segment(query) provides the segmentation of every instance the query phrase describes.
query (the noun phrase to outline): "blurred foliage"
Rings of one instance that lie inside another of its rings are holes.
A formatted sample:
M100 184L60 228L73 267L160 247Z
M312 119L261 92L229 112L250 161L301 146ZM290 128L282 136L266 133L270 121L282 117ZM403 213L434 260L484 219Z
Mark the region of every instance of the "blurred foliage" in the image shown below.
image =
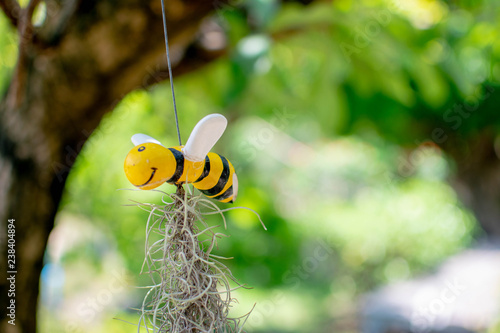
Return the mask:
M1 15L0 16L0 96L4 96L6 92L11 74L17 58L17 37L14 32L10 29L8 20Z
M213 18L226 30L231 54L200 70L175 80L182 138L185 142L194 124L206 114L220 112L230 119L228 130L213 150L228 157L238 170L241 191L236 204L257 210L269 229L264 232L255 216L244 210L228 211L228 238L220 240L218 254L235 258L228 263L237 279L256 289L237 292L241 301L234 314L242 314L259 302L248 324L252 331L304 332L317 330L332 331L329 325L355 318L356 298L380 284L409 278L429 270L449 255L469 245L478 231L472 214L463 208L447 181L454 164L438 146L424 143L435 140L434 130L441 127L445 134L471 135L487 128L497 129L499 118L497 97L488 97L500 80L500 5L497 1L371 0L318 1L306 6L293 2L279 3L272 0L246 0L219 7ZM133 133L147 133L168 146L177 144L168 83L130 93L104 121L87 142L69 179L56 230L68 223L84 240L66 243L56 256L49 251L47 260L64 267L66 286L61 292L67 301L42 306L43 332L57 332L52 322L66 322L64 307L81 304L86 296L107 288L88 288L110 274L110 261L126 269L130 285L146 285L148 281L138 275L143 260L145 212L135 207L123 207L132 200L158 203L162 196L157 192L117 191L131 188L123 173L123 160L131 146L129 139ZM122 303L113 301L113 306L92 307L104 323L85 332L121 331L125 324L105 320L104 309L129 322L137 319L126 307L138 307L141 292L127 288ZM0 16L0 90L4 90L15 60L14 38ZM470 107L467 117L450 110L457 104ZM81 327L89 324L77 316L75 320ZM161 190L173 191L172 186L164 185Z

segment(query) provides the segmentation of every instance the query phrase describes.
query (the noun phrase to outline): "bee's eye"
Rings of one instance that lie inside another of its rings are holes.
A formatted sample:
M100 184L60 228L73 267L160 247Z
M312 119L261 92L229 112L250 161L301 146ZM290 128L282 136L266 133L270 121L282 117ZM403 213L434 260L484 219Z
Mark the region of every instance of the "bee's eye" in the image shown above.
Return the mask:
M141 152L144 150L145 150L146 147L144 146L142 146L138 148L138 151Z

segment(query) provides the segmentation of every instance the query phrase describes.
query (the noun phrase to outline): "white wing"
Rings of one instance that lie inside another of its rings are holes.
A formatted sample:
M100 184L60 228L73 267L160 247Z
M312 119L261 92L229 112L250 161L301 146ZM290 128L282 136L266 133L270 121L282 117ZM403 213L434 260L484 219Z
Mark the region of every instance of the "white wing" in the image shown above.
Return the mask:
M161 143L157 140L147 135L139 133L135 134L130 138L135 147L136 146L147 142L154 143L161 145Z
M233 172L233 202L235 201L238 193L238 179L235 172L234 174Z
M182 151L185 157L189 160L195 162L203 161L208 153L219 139L222 135L227 125L227 120L222 114L211 114L200 120L194 128L186 144Z

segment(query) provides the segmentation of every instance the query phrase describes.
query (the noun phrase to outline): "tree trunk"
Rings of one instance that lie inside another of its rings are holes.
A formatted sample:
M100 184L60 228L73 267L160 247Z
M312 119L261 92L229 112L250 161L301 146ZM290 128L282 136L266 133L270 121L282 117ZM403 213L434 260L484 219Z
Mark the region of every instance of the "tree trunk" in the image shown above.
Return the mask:
M498 147L495 147L495 135L490 131L484 131L473 138L469 138L466 142L455 143L455 148L449 152L456 163L456 175L452 182L461 200L474 214L488 238L500 240L500 163Z
M0 280L0 298L2 306L0 328L1 332L35 332L37 327L36 317L39 282L45 248L67 177L75 159L86 140L99 123L103 115L110 110L130 91L143 88L155 82L165 67L165 59L160 1L141 1L137 0L119 1L106 0L96 1L63 1L47 0L47 19L40 28L33 28L30 23L31 14L39 1L32 0L25 10L16 9L14 1L0 0L0 5L20 33L20 48L18 61L9 90L0 107L0 245L2 249ZM167 0L167 18L175 73L190 71L220 55L222 50L208 51L194 41L199 34L201 20L216 9L211 1L189 1ZM15 267L7 267L8 219L15 219ZM12 299L15 299L15 326L10 324L5 312ZM15 275L15 297L7 296L11 285L6 278ZM18 273L7 274L8 269Z

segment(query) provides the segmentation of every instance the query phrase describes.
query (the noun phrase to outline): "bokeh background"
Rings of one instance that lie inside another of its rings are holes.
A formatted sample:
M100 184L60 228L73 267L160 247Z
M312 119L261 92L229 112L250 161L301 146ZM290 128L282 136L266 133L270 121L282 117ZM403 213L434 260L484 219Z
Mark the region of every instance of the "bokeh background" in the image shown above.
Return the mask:
M446 292L431 279L446 263L467 253L492 259L484 267L500 267L498 246L494 243L499 227L486 230L477 218L486 211L493 216L500 205L495 189L476 192L470 186L491 170L492 164L482 165L477 157L486 145L498 152L500 57L500 5L497 1L373 0L316 1L307 5L269 0L243 0L216 8L206 25L213 30L207 43L228 43L228 54L199 70L174 78L182 136L185 141L196 122L209 113L220 112L230 120L227 131L213 150L229 158L239 172L240 192L236 205L250 208L259 213L269 231L264 231L255 215L245 210L227 211L228 226L215 254L235 258L227 262L237 280L254 289L236 291L235 317L244 314L257 304L246 325L249 332L373 332L436 331L459 332L459 326L472 332L500 332L500 280L498 271L477 272L471 279L491 276L483 302L467 304L463 295L475 293L472 286L454 294L457 301L435 301ZM123 171L123 159L132 147L130 136L135 133L147 133L169 147L177 144L169 82L128 94L104 120L85 145L72 170L45 257L38 317L40 332L134 332L138 316L133 309L139 307L145 290L135 287L148 285L148 277L139 275L144 255L146 212L129 205L134 201L159 203L161 198L156 192L132 191ZM4 91L16 60L17 37L0 14L0 91ZM432 289L426 304L430 310L416 322L412 300L422 294L412 291L396 295L400 307L377 303L391 287L411 284L425 283ZM479 313L477 320L461 321L459 302ZM437 283L459 283L456 274ZM492 204L479 207L471 197ZM172 186L162 185L162 190L173 192ZM460 263L464 271L476 270ZM221 224L215 217L208 223Z

